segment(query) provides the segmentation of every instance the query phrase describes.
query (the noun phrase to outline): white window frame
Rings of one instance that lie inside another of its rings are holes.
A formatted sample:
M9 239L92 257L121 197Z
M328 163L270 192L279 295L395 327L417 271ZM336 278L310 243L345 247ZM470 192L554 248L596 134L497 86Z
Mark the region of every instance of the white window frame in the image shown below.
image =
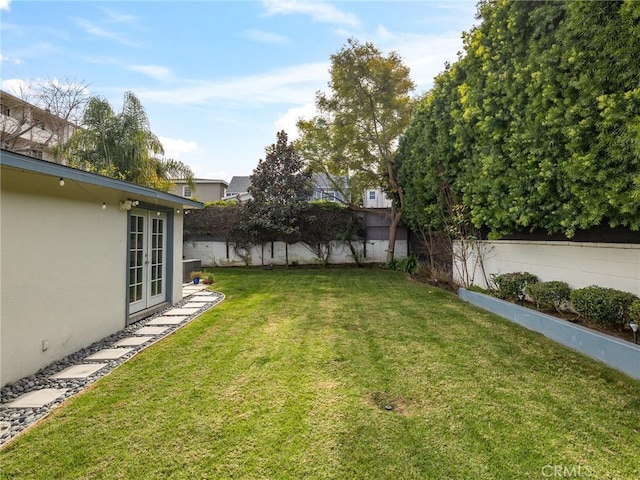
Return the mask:
M370 190L368 193L368 199L371 200L376 200L376 191L374 190Z
M191 190L190 186L186 185L183 185L183 195L181 195L185 198L192 198L193 194L192 190Z

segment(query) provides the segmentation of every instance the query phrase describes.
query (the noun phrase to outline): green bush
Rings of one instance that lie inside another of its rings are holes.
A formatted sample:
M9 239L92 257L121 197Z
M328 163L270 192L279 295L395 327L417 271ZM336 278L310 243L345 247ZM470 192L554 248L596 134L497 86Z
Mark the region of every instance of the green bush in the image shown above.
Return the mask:
M390 270L400 271L406 273L413 274L418 264L418 258L414 255L409 255L409 256L402 258L398 260L394 259L386 264L386 268Z
M499 296L503 298L516 298L519 291L524 291L526 286L538 282L538 278L533 274L526 272L515 272L513 273L509 273L498 275L492 275L492 278L498 289Z
M636 323L640 323L640 300L634 300L631 305L629 309L629 313L630 319L635 321Z
M562 306L569 302L570 299L571 289L566 282L556 281L551 281L547 282L542 282L527 284L525 288L525 293L536 303L537 308L544 307L542 308L552 307L559 311L561 311Z
M575 310L584 318L600 326L612 326L621 327L629 323L631 306L635 301L639 300L638 297L628 292L621 291L611 288L607 288L599 287L594 285L572 291L570 296L571 302Z

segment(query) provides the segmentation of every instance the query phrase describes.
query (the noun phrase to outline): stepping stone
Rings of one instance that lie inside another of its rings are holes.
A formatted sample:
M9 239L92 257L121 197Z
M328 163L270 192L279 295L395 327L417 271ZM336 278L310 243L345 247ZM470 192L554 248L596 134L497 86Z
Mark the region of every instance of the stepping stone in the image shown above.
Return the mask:
M182 308L192 308L198 310L201 308L202 308L202 304L197 301L198 300L194 301L189 300L188 303L184 304ZM200 300L198 301L202 302L204 297L199 297Z
M215 293L210 291L199 291L201 292L194 293L194 297L203 296L211 296L215 295Z
M193 299L189 300L189 302L187 305L195 304L194 307L196 306L199 308L201 308L203 304L208 303L212 303L210 302L214 299L207 299L207 298L203 296L198 296L200 297L196 297Z
M199 310L199 306L198 308L176 308L168 311L164 313L165 316L188 315L186 316L191 315L195 313Z
M128 337L121 340L115 343L114 346L118 347L131 346L137 346L141 345L154 338L155 337L149 336L139 336L135 337Z
M186 291L197 292L202 290L207 287L195 287L197 286L191 287L183 287L183 291Z
M163 334L169 330L169 327L157 327L151 326L149 327L145 326L134 332L132 332L136 335L159 335Z
M134 350L133 348L108 348L98 351L98 352L87 357L85 357L85 360L114 360L118 359Z
M37 390L27 393L19 397L14 401L4 404L3 407L12 408L40 408L54 401L66 393L68 389L62 389L44 388L46 389Z
M63 379L86 378L93 374L109 364L103 363L99 363L97 364L82 364L71 366L52 376L49 378L58 379Z
M148 322L147 325L177 325L183 321L188 317L184 316L162 316L154 319Z

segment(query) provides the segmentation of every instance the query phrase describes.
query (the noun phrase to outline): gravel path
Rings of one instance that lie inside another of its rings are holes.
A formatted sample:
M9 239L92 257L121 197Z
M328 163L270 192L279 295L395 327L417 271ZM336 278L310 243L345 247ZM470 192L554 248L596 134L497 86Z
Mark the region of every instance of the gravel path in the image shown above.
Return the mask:
M68 367L84 363L86 357L106 348L110 348L117 342L124 338L132 336L138 330L154 319L182 306L190 301L194 301L194 295L182 299L179 303L131 325L122 330L62 359L52 363L34 374L21 379L0 389L0 447L37 421L43 418L67 399L77 394L103 376L109 373L144 349L179 329L222 301L225 296L219 292L212 292L211 296L197 296L199 301L206 301L198 311L188 316L179 324L167 326L166 332L156 335L145 343L137 346L127 346L133 351L115 360L102 360L108 365L86 378L62 379L56 379L51 377ZM40 408L8 408L3 405L27 393L45 388L67 389L65 394L54 401Z

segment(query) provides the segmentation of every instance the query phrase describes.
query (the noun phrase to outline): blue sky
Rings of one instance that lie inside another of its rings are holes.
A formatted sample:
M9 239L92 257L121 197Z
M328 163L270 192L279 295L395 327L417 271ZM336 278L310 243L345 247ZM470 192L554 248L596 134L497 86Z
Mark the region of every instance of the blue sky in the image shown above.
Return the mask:
M2 89L12 91L21 83L48 79L75 79L89 84L89 94L107 98L116 110L120 109L124 92L131 91L140 99L147 112L153 132L160 137L168 156L187 163L198 177L229 179L234 175L249 175L264 155L264 148L276 141L276 132L284 128L292 140L297 134L295 123L298 118L313 116L315 91L325 90L329 79L330 56L342 48L350 37L372 42L385 53L396 50L410 69L418 94L428 91L436 74L443 70L446 61L455 61L462 46L461 34L475 25L475 0L367 1L318 2L286 0L242 1L58 1L0 0L0 61Z

